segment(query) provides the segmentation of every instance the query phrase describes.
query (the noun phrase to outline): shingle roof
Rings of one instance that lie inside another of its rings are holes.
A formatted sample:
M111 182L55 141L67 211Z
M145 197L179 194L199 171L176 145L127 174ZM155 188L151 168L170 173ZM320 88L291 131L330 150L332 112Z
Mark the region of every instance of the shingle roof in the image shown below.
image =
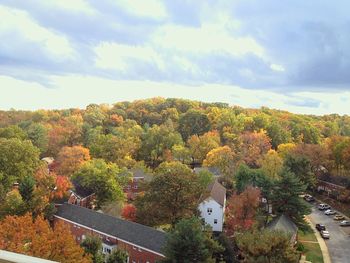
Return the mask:
M283 214L273 219L267 226L268 229L275 230L279 230L288 233L294 234L297 232L298 228L291 219L287 216Z
M224 206L225 199L226 195L226 188L220 184L216 179L215 181L208 186L208 190L210 193L210 197L211 197L218 203L222 206Z
M219 168L217 167L195 167L194 170L195 173L200 173L202 171L208 171L214 175L216 177L218 177L222 175L222 174Z
M166 239L166 233L153 229L153 228L136 223L128 221L101 213L79 206L67 204L64 204L58 208L56 215L58 216L77 223L118 238L148 249L158 253L162 254L162 248L164 247Z

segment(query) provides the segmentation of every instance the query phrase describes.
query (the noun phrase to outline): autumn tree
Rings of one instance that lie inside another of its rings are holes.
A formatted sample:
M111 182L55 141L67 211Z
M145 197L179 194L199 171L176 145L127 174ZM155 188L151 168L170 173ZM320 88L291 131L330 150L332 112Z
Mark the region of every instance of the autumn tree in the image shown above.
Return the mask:
M287 156L288 155L292 154L295 150L297 146L295 145L297 144L291 143L286 143L284 144L280 144L277 149L278 154L283 158L281 159L285 159Z
M179 162L163 162L156 170L156 174L151 182L146 186L145 195L137 198L135 204L137 209L136 213L137 221L149 225L174 224L182 218L191 216L195 213L200 195L204 189L200 182L199 177L187 166Z
M228 201L226 216L226 230L229 235L233 235L236 231L240 231L250 229L253 225L255 221L255 217L257 209L260 203L260 190L255 187L249 186L241 193L232 195Z
M23 216L8 216L0 222L0 249L42 258L65 263L73 263L78 262L87 263L91 261L89 256L85 256L82 248L78 245L76 243L67 226L62 223L57 223L53 229L49 225L41 216L37 217L34 221L30 213Z
M299 255L295 249L290 243L290 237L286 234L282 232L278 231L263 230L261 231L245 232L236 239L238 247L244 258L242 262L251 263L266 263L275 262L294 263L298 261Z
M193 162L201 162L205 159L207 154L212 150L219 147L220 145L220 137L218 132L216 131L211 131L206 133L201 136L196 135L192 135L188 140L187 143L189 147L191 156Z
M246 132L240 135L238 142L236 146L238 152L242 160L249 166L253 168L258 168L258 160L271 149L270 139L263 130L259 132Z
M121 216L125 219L131 221L136 221L136 207L132 204L128 204L124 206L122 210Z
M262 157L258 162L261 167L261 169L265 174L266 175L273 179L278 179L283 167L283 160L275 150L269 150L266 154L262 156Z
M235 154L230 147L226 146L222 146L224 147L219 147L212 150L206 155L206 159L203 161L203 165L209 167L218 167L222 173L226 176L230 176L233 175L235 164L236 158Z
M81 146L64 146L59 152L56 161L58 163L57 172L60 175L68 176L69 177L77 171L81 166L83 164L87 161L91 160L90 159L89 149L85 148Z
M171 151L174 159L182 162L183 163L189 163L191 158L190 149L185 146L182 144L177 144L172 146Z
M124 194L121 188L128 182L128 177L120 176L121 172L120 168L116 165L111 163L107 163L101 159L94 159L83 164L76 173L73 174L72 179L75 188L80 188L87 192L95 193L97 198L97 204L99 207L108 201L120 200L124 200Z
M201 220L197 218L193 217L192 218L180 220L170 232L167 236L167 241L164 249L164 253L166 258L161 262L181 262L185 263L200 262L214 262L213 254L224 249L213 239L211 229L206 226L203 226Z

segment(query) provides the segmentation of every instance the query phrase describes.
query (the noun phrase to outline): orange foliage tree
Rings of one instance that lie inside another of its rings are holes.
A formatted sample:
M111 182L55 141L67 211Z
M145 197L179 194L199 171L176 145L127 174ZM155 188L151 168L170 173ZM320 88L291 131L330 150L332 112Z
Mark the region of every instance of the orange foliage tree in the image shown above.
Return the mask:
M131 221L136 221L136 207L132 204L128 204L124 206L122 210L121 216L125 219Z
M255 221L256 210L259 205L260 199L260 190L257 188L249 186L240 195L236 194L232 195L228 202L226 216L226 230L229 235L233 235L235 231L246 230L251 228Z
M0 223L0 249L56 261L64 263L73 263L78 262L85 263L92 262L89 256L84 255L84 251L75 241L68 227L62 223L57 223L53 229L49 226L48 222L39 216L34 221L28 212L25 216L7 216Z
M71 147L67 146L62 148L58 154L57 159L58 166L57 168L57 172L59 175L70 176L80 168L83 163L90 160L90 154L89 149L86 148L82 146L73 146Z

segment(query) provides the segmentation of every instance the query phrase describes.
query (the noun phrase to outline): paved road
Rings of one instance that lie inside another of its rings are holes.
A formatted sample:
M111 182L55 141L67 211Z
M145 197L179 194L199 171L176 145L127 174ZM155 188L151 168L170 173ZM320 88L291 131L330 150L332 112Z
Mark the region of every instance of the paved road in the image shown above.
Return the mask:
M309 215L309 217L314 224L320 223L325 225L330 234L330 239L325 241L328 248L332 263L350 263L350 227L340 227L338 221L333 220L333 216L329 216L325 215L323 211L319 211L316 207L312 207L312 214Z

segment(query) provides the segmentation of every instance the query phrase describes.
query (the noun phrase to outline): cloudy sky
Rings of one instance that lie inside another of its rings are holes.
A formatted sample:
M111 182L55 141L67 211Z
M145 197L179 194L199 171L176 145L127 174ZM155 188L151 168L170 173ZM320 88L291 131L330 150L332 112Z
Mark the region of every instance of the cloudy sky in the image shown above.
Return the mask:
M300 113L323 114L333 113L350 114L350 2L346 0L331 1L327 0L292 0L288 1L272 0L202 0L170 0L166 1L150 0L1 0L0 5L0 109L25 109L83 107L90 103L109 103L157 96L168 97L178 97L208 101L219 101L246 107L257 107L266 106Z

